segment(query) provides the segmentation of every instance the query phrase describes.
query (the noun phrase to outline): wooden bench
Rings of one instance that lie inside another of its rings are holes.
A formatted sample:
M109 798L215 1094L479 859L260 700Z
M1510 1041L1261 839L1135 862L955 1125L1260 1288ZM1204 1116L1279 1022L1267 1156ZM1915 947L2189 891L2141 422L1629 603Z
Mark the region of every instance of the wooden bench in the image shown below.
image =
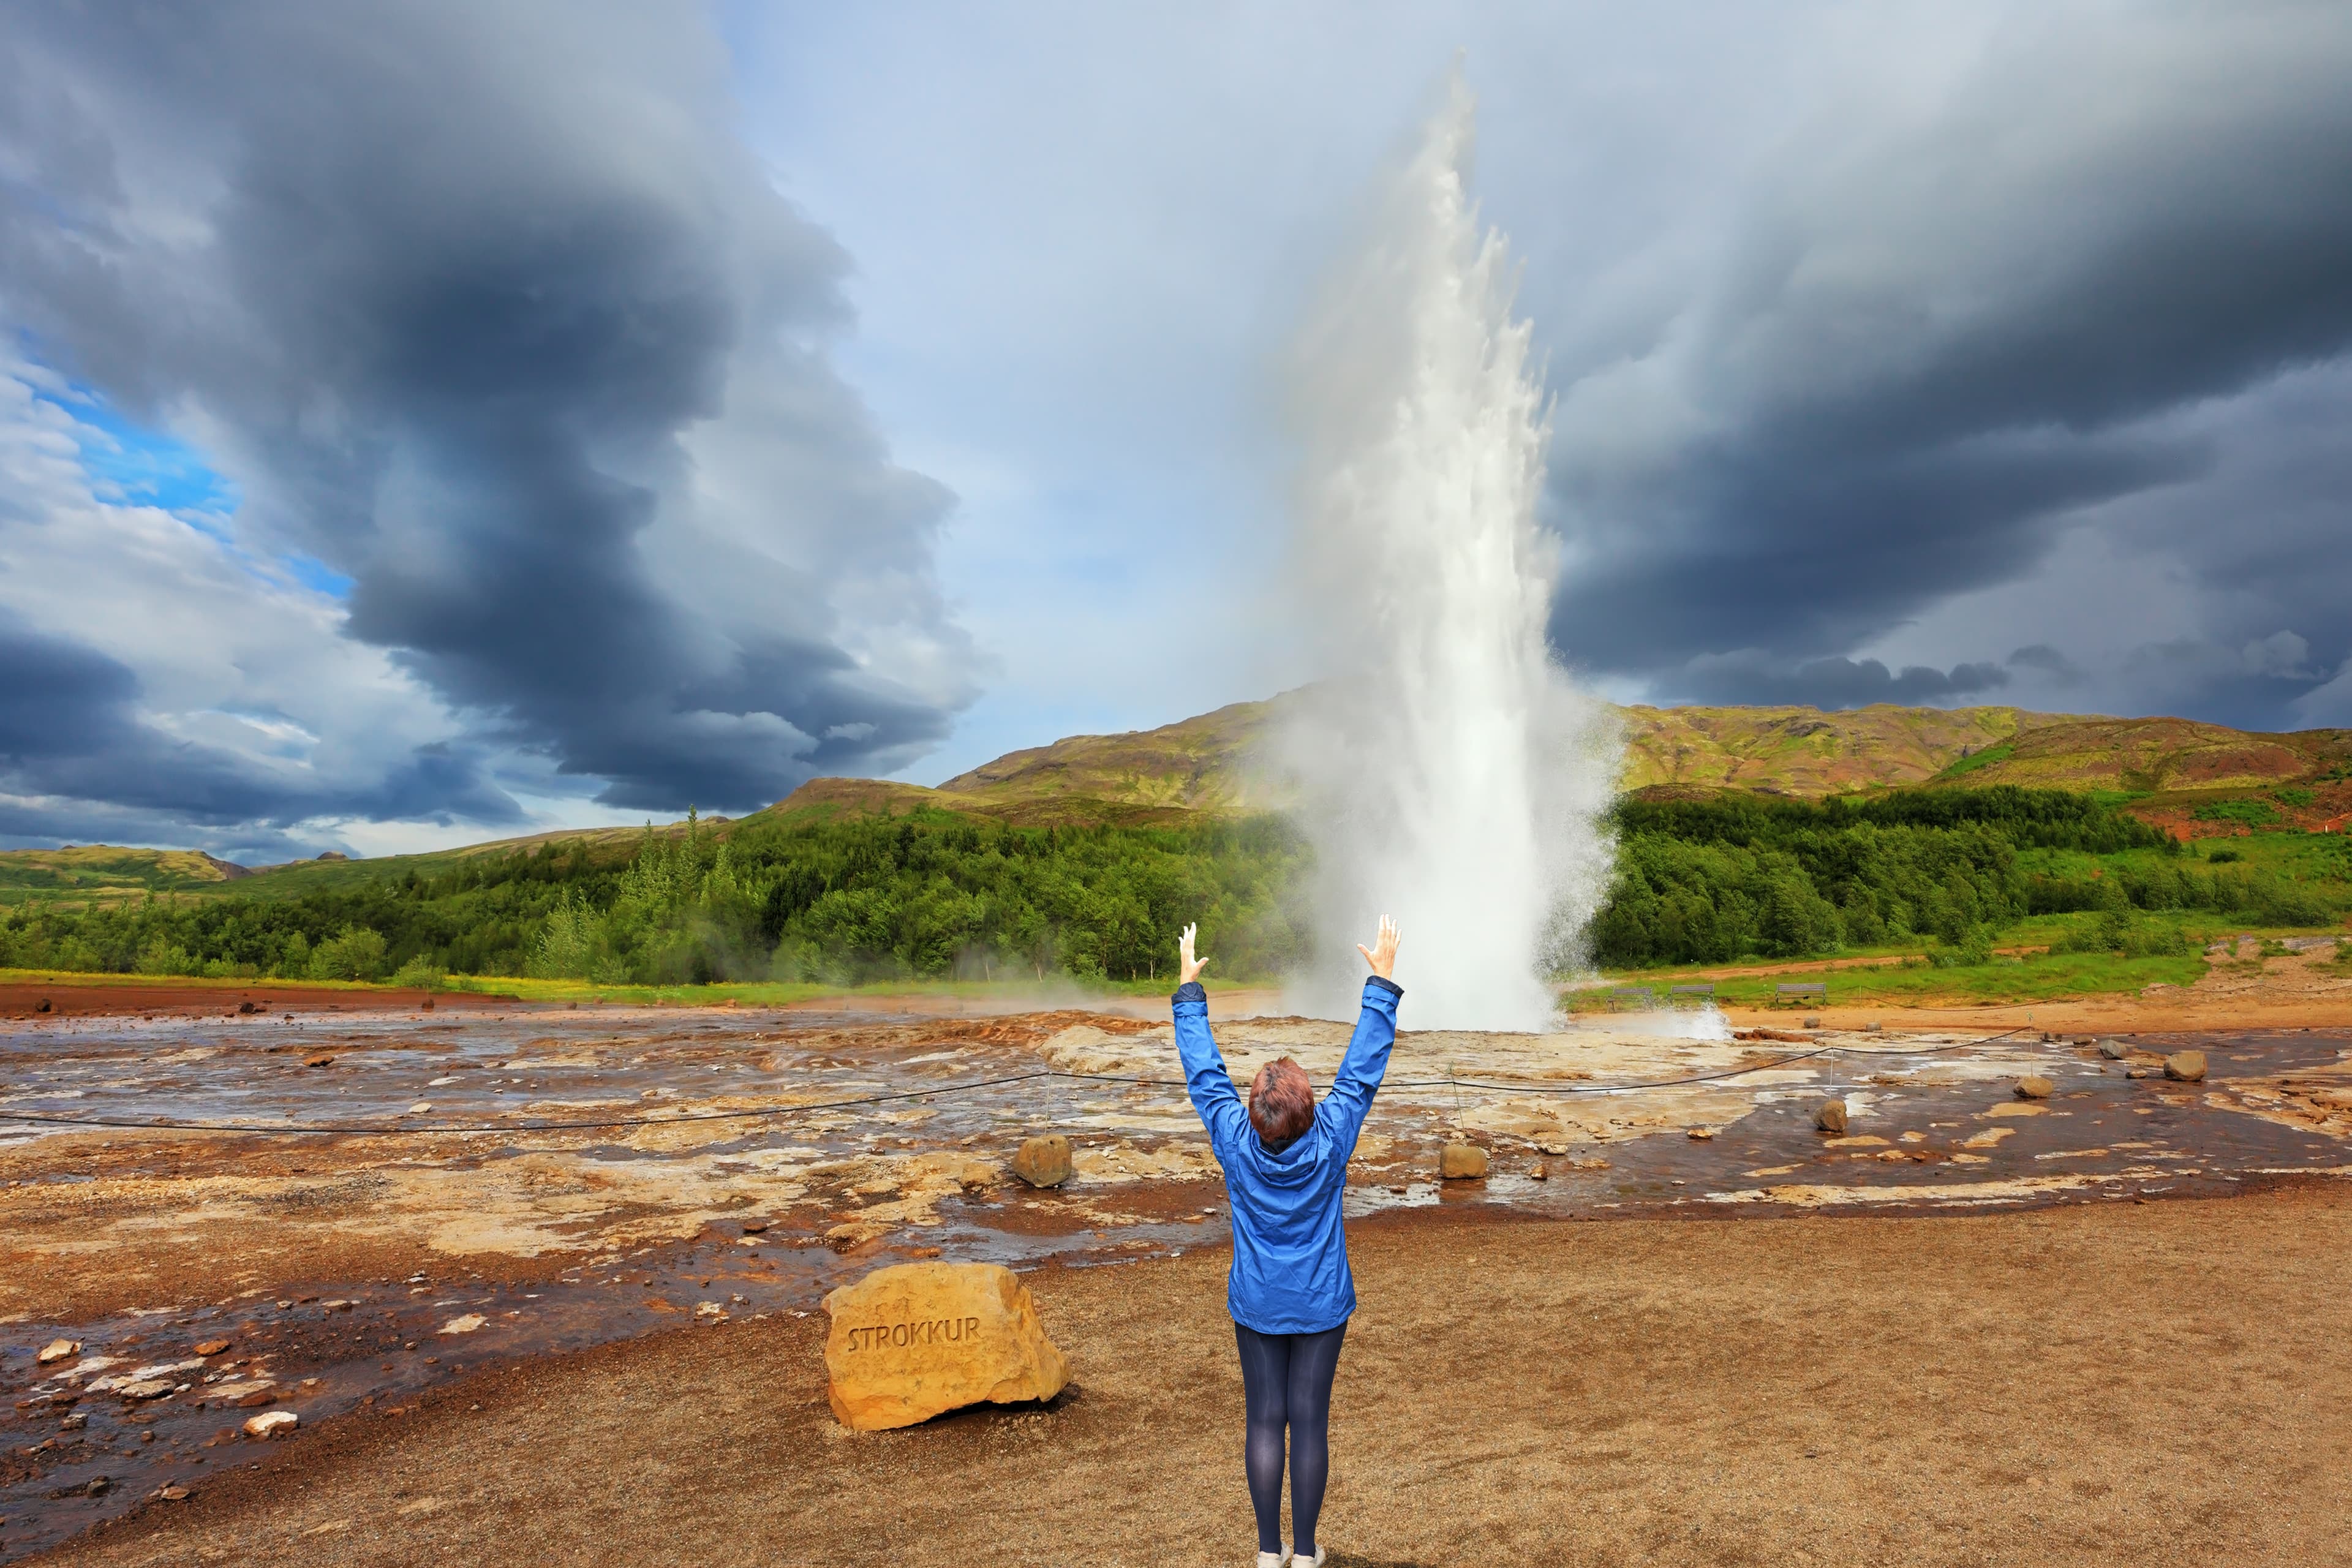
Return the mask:
M1672 986L1668 993L1670 1002L1675 998L1688 996L1697 997L1711 1001L1714 997L1717 986L1712 983Z
M1811 996L1826 1003L1826 984L1822 983L1793 983L1775 984L1774 1005L1779 1006L1782 1002L1800 1001Z
M1654 992L1652 987L1622 987L1613 990L1611 994L1612 1005L1621 1010L1629 1005L1645 1010L1654 1005Z

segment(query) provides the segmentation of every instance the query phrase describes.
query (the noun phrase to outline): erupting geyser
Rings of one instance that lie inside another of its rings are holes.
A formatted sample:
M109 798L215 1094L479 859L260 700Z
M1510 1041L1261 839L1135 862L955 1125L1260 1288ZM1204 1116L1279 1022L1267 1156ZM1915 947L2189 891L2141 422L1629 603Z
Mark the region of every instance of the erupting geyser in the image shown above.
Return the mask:
M1458 75L1417 150L1381 187L1363 242L1328 283L1297 347L1295 401L1303 460L1297 514L1297 604L1316 637L1322 679L1301 697L1282 737L1280 763L1298 778L1318 853L1318 964L1301 1001L1321 1012L1349 1005L1360 970L1353 946L1386 910L1403 926L1412 1024L1418 1028L1538 1029L1555 1011L1546 974L1569 965L1605 887L1612 848L1602 823L1616 771L1617 740L1601 709L1575 692L1551 657L1547 631L1557 548L1537 521L1549 444L1548 411L1525 322L1512 318L1513 272L1502 237L1482 227L1464 185L1475 112Z

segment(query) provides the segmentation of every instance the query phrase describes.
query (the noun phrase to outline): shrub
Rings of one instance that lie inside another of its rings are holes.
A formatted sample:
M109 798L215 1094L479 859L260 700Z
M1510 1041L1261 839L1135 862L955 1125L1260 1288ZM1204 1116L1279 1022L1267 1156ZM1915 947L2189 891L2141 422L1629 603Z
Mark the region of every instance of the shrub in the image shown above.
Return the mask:
M383 968L386 952L385 938L370 927L349 926L339 935L317 945L310 952L310 973L313 979L362 981L377 979Z

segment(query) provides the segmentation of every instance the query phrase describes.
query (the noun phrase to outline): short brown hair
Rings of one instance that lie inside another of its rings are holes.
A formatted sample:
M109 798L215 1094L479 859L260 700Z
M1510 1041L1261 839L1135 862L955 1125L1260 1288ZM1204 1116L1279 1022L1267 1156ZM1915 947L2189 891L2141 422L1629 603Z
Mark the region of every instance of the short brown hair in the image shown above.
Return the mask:
M1304 1133L1314 1123L1316 1100L1305 1069L1286 1056L1263 1066L1255 1077L1250 1092L1249 1116L1263 1142L1271 1145L1286 1144Z

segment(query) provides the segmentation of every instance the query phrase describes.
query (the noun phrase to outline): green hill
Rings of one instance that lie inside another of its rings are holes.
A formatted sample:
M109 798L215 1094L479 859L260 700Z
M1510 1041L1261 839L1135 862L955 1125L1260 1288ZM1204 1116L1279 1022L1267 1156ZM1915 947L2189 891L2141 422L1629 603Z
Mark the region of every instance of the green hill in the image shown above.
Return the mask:
M205 890L252 877L248 868L197 851L94 846L0 852L0 905L34 900L110 901L157 892Z

